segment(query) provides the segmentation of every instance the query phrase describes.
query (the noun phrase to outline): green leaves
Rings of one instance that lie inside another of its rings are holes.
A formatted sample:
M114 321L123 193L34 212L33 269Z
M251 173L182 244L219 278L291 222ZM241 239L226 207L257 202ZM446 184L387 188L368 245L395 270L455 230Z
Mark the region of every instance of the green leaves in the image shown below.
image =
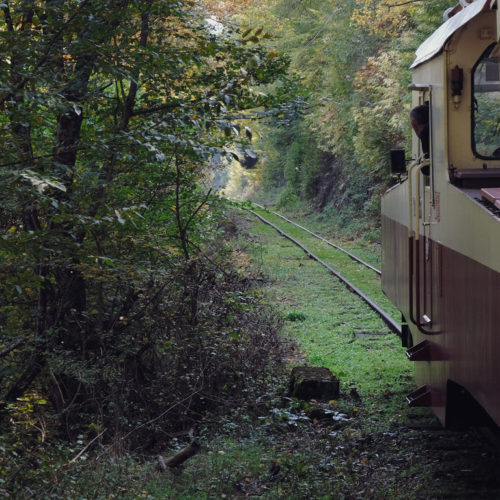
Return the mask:
M281 0L267 4L259 3L247 16L247 22L263 25L262 33L272 31L267 59L284 52L290 59L290 71L276 91L281 99L275 113L267 116L259 135L262 140L256 145L264 151L267 161L263 165L264 188L281 188L283 202L300 198L341 219L343 225L357 219L367 225L379 224L379 198L390 182L387 164L387 151L395 146L402 147L409 139L409 70L414 50L430 31L440 22L444 6L440 0L430 6L421 2L398 6L389 0L351 2L343 0L334 3L323 0L312 0L305 3ZM253 28L243 33L243 40L250 41L259 31ZM244 70L258 74L258 67L252 70L253 60Z
M259 43L263 40L269 39L273 38L271 34L267 32L264 32L264 27L262 26L256 29L252 28L248 29L242 33L241 38L241 42L244 44L249 43L247 42Z

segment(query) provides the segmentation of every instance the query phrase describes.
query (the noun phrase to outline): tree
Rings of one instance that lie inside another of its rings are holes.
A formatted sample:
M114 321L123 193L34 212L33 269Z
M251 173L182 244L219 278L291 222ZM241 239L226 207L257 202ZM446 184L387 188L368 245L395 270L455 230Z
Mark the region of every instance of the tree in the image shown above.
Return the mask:
M270 160L264 167L263 181L273 187L282 182L284 198L300 197L337 218L341 225L352 224L353 220L361 221L357 228L378 225L380 195L391 181L388 169L388 152L391 147L404 146L409 137L408 117L409 99L407 88L410 76L409 68L415 49L440 23L445 4L441 2L398 2L391 0L364 0L359 2L312 0L301 2L290 0L276 0L267 4L267 10L260 8L250 18L252 23L261 21L265 27L274 26L272 43L274 50L287 52L291 59L290 68L300 85L289 96L291 104L300 96L305 104L300 118L285 128L277 115L270 122L262 147Z
M86 414L99 412L116 433L130 424L131 413L145 411L148 391L141 394L141 384L165 373L166 368L186 361L160 355L177 335L187 340L200 324L200 296L212 272L200 263L200 255L208 255L206 242L213 223L209 206L216 201L209 191L201 189L200 182L206 164L217 164L230 153L229 145L238 131L237 120L247 109L265 105L270 99L252 92L252 85L271 83L286 67L285 57L269 57L256 40L246 44L232 27L217 32L208 21L204 2L176 2L156 0L122 0L40 1L6 0L0 4L3 15L0 26L0 125L4 139L0 222L1 238L0 376L4 406L35 388L48 395L68 430Z

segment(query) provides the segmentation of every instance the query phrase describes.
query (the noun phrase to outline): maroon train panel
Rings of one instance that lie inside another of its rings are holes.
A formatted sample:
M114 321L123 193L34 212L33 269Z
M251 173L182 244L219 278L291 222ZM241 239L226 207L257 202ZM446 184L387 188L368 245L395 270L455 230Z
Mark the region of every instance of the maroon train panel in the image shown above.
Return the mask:
M445 410L447 381L452 381L464 387L487 412L496 423L500 425L500 316L500 273L493 270L466 256L421 236L419 244L420 273L418 285L414 274L412 281L413 293L413 307L410 307L410 268L409 264L410 246L407 228L384 216L382 233L384 253L382 262L383 272L383 290L402 312L408 322L413 311L413 318L419 302L421 314L426 314L432 321L428 334L421 333L414 323L410 324L414 344L420 344L434 353L432 361L415 361L418 385L427 385L433 389L433 409L444 424L446 419ZM417 353L414 357L418 359L425 357Z

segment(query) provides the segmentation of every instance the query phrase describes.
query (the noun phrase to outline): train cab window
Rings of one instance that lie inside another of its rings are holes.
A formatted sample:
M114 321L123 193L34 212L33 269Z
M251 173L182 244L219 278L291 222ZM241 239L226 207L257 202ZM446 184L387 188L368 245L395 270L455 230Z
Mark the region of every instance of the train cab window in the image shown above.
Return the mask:
M473 88L472 135L472 145L475 155L483 159L494 159L500 157L500 87L499 64L498 57L495 56L498 50L497 45L491 45L483 54L474 67L472 73Z

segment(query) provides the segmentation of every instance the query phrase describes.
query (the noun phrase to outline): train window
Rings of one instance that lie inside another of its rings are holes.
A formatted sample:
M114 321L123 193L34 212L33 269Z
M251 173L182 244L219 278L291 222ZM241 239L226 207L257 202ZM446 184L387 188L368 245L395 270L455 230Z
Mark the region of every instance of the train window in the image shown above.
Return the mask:
M478 157L485 159L492 159L500 157L500 88L499 65L498 57L493 56L495 45L491 45L483 54L474 67L472 74L473 87L472 138L472 144L474 152Z

